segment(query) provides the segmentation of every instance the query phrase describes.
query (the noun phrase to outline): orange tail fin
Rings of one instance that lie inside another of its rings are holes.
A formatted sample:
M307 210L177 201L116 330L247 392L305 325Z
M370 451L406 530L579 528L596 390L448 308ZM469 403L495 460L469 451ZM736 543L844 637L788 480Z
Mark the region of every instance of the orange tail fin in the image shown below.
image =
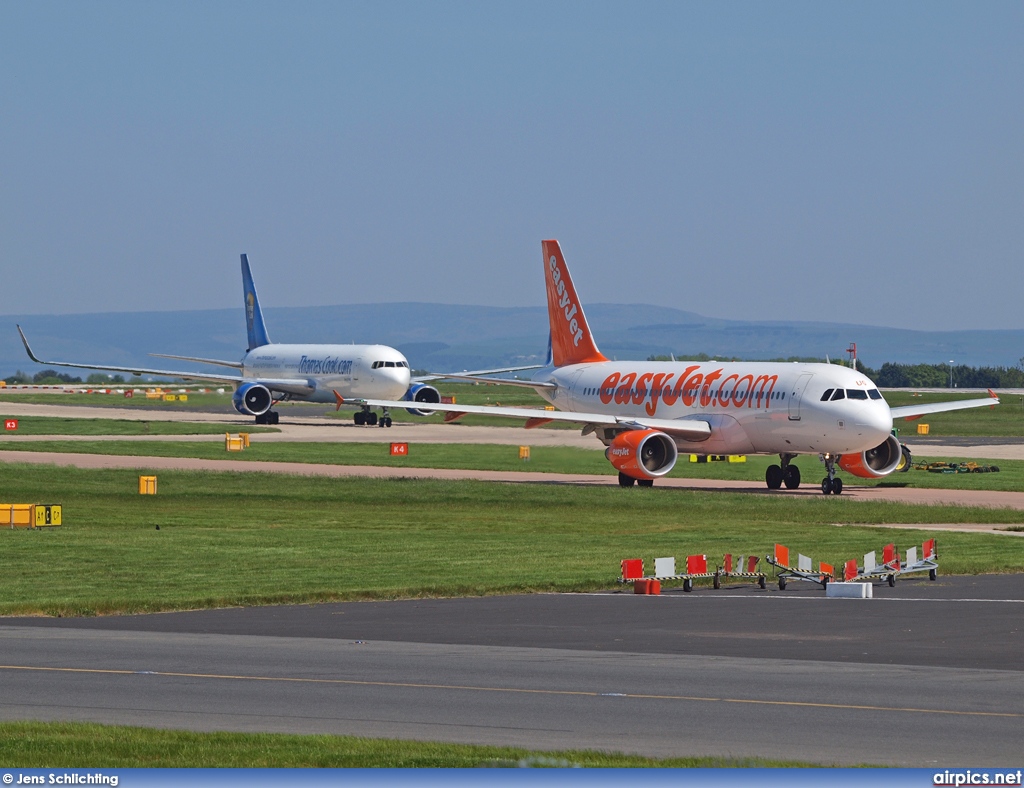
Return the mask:
M544 240L542 245L550 327L553 366L558 367L579 363L608 361L597 349L557 240Z

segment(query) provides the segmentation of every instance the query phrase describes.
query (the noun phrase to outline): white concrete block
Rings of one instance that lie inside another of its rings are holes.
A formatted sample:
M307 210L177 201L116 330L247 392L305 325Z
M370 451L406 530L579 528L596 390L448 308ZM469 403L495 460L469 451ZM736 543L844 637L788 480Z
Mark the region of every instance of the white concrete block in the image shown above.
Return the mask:
M829 582L826 587L826 596L836 598L872 598L872 586L870 583L858 582Z

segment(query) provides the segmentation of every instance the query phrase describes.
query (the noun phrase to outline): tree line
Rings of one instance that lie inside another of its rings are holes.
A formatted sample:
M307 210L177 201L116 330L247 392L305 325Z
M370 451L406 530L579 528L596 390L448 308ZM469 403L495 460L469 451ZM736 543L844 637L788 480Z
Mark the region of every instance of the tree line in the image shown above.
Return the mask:
M877 369L870 368L858 360L858 370L881 388L951 388L951 364L904 364L887 362ZM962 365L952 366L952 386L959 388L1024 388L1024 357L1015 367L975 367ZM712 357L702 353L697 355L661 356L649 356L648 361L667 361L671 358L680 361L737 361L742 360L737 358ZM769 359L776 362L800 362L823 363L825 359L798 357ZM834 359L833 364L846 364Z

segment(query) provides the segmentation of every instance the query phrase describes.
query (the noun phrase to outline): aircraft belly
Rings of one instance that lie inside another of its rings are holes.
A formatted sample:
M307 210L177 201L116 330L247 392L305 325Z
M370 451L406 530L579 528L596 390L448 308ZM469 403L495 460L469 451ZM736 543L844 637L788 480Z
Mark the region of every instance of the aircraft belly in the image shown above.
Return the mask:
M677 446L681 451L690 452L698 452L702 454L740 454L755 453L755 446L747 432L733 416L722 414L701 414L701 420L709 422L711 429L711 436L707 439L699 442L676 439Z

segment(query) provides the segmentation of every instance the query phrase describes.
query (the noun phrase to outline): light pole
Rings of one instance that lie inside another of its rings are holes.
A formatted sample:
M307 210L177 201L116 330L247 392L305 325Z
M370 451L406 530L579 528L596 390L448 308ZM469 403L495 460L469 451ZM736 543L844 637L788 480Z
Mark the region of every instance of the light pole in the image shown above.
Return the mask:
M949 360L950 370L950 379L949 388L952 389L953 387L953 370L954 360Z

